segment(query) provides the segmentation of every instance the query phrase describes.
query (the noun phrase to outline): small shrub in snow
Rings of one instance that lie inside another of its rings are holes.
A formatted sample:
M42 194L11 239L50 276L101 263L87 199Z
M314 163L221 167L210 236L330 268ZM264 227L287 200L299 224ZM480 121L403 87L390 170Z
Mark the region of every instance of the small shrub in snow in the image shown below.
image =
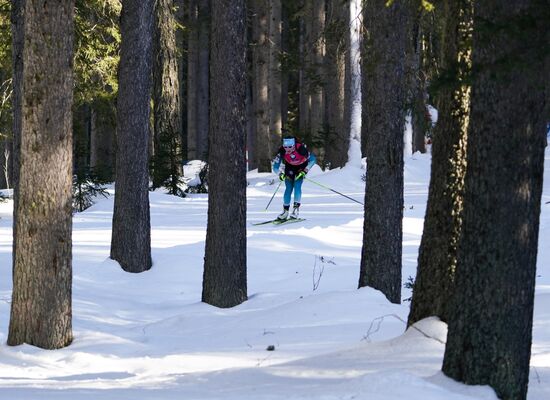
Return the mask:
M73 212L81 212L92 206L94 203L94 197L101 196L107 198L109 194L103 185L107 183L97 176L93 171L89 170L90 171L80 171L73 176Z

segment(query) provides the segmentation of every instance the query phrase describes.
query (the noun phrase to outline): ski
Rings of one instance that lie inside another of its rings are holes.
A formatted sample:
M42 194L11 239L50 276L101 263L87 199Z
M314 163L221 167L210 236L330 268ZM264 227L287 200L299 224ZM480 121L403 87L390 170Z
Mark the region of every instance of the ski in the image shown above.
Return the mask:
M273 223L278 220L276 219L272 219L274 220L270 220L254 223L252 223L253 226L264 225L268 224Z
M283 220L277 219L276 219L265 221L254 223L251 225L255 226L271 224L276 225L282 225L290 223L294 223L303 221L306 219L300 218L291 218Z
M275 225L283 225L293 223L301 222L306 220L302 218L289 218L285 220L276 220L272 223Z

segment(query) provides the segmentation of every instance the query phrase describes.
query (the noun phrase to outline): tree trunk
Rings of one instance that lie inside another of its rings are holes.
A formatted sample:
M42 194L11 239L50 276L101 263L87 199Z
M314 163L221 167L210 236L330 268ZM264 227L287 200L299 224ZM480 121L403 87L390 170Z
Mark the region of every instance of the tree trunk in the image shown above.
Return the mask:
M254 91L255 87L254 66L254 36L253 27L255 23L254 6L254 0L245 0L247 9L246 32L247 51L246 54L246 71L248 78L246 84L246 121L245 125L246 135L246 145L245 149L246 165L246 171L252 170L257 168L256 135L255 102L255 96Z
M357 167L361 167L361 99L361 77L360 60L361 46L360 42L362 21L360 17L361 15L361 0L350 0L350 31L347 39L349 52L346 57L346 94L344 98L345 102L345 114L344 125L349 134L348 165L352 165Z
M89 123L90 127L90 168L95 169L98 163L99 155L97 150L98 148L97 144L98 140L97 133L97 112L91 104L90 109L90 113L89 117L90 119Z
M197 94L197 154L199 159L207 161L208 155L209 111L210 110L209 97L209 75L210 31L210 22L211 18L210 11L210 0L199 0L198 7L198 58L197 83L198 87Z
M299 102L298 129L303 139L307 135L310 130L310 113L311 109L310 86L310 74L311 57L310 44L311 28L309 23L311 12L308 11L311 9L311 0L299 0L303 6L303 11L299 20L299 61L300 65L299 74Z
M425 138L426 134L430 127L431 122L427 117L427 107L426 100L427 96L426 83L426 72L423 67L424 52L423 47L423 42L422 21L424 12L419 0L414 0L415 7L412 11L412 16L414 20L413 34L410 41L411 71L411 114L412 136L412 150L413 154L417 152L426 153Z
M90 117L90 110L91 108L89 104L85 103L75 108L73 115L73 168L75 173L80 175L89 172L89 157L90 143L89 139Z
M188 35L187 80L187 136L188 158L206 160L208 152L209 112L209 61L210 39L209 35L210 23L210 0L190 0L188 18L189 31Z
M253 17L252 21L253 43L253 94L254 114L256 137L256 156L259 172L271 172L271 163L274 153L270 131L270 108L269 85L270 65L269 22L270 18L269 13L269 0L254 0L252 3L252 9Z
M47 349L61 348L72 342L72 308L71 301L72 279L72 153L73 39L74 2L69 0L50 2L29 0L13 2L14 44L14 58L15 116L14 131L19 164L14 209L13 286L8 345L19 345L25 343Z
M175 13L175 17L178 24L178 28L176 31L176 47L178 50L178 71L180 107L180 127L182 147L182 159L187 161L187 108L188 104L187 101L187 73L188 63L187 50L188 40L187 42L188 32L183 27L188 25L187 17L188 13L188 9L186 7L187 0L174 0Z
M281 129L288 130L289 126L288 118L289 106L290 73L287 68L282 68L280 72L281 76ZM290 19L288 5L287 6L288 0L281 0L281 52L286 55L290 52ZM283 136L282 131L280 136Z
M13 165L12 161L13 145L13 96L13 72L11 68L0 68L0 128L3 132L0 136L0 188L4 188L11 189L13 184Z
M471 59L472 0L443 0L438 6L447 13L444 17L445 26L442 63L446 84L442 86L439 95L439 119L435 128L432 151L431 179L423 234L419 251L418 266L408 324L430 316L438 316L442 321L447 321L447 307L453 288L453 283L456 266L456 252L461 230L463 193L466 168L466 151L470 89L467 79L471 67L465 60Z
M281 144L282 134L282 118L281 114L282 102L282 90L281 67L280 59L281 55L282 35L282 7L281 0L269 0L269 73L268 77L269 105L270 154L271 152L271 159ZM269 172L271 172L271 165L269 165Z
M363 73L362 77L366 91L363 98L363 115L362 122L366 128L367 180L365 196L364 230L359 287L369 286L382 291L391 302L400 304L401 284L402 227L403 207L403 139L405 111L405 56L407 36L407 2L394 2L387 7L385 0L368 1L364 8L364 23L365 27Z
M23 112L22 114L23 78L23 56L25 35L24 28L24 11L27 0L12 1L11 18L12 44L13 84L12 104L13 112L13 153L12 158L14 199L18 189L21 145L21 127ZM14 247L17 236L16 233L17 226L14 222L13 229ZM15 210L15 200L14 202L14 212Z
M187 92L186 100L187 106L187 159L191 160L199 158L197 150L197 136L198 124L197 117L198 95L198 70L199 66L198 61L199 56L198 41L198 0L188 0L188 9L187 17L188 25L187 56L187 80L186 78Z
M210 80L211 84L211 104L209 144L209 201L202 298L204 302L219 307L231 307L239 304L247 299L246 254L246 176L245 165L246 65L246 46L245 0L240 0L213 2L211 32L212 39Z
M493 0L475 3L472 63L473 76L467 157L468 161L465 181L463 229L458 248L455 289L449 312L449 328L443 367L444 374L467 384L492 386L501 400L526 399L529 371L536 264L547 116L544 79L546 72L542 50L549 40L547 22L550 16L547 4L536 0L505 2Z
M259 172L271 172L271 162L277 149L281 144L282 117L281 113L282 105L282 86L280 60L282 35L281 28L281 15L282 11L281 0L252 0L251 4L252 14L252 25L253 59L252 68L253 74L252 93L254 110L256 154Z
M324 31L325 13L325 0L303 0L304 5L302 15L300 49L301 56L300 85L299 129L301 137L311 144L311 148L321 157L319 145L322 138L324 111L323 101L324 67L324 44L322 37Z
M152 55L152 44L154 0L145 0L138 2L123 0L121 19L121 50L119 70L119 88L117 106L117 145L115 195L111 249L111 258L117 261L126 272L143 272L151 268L150 219L148 189L148 153L151 81Z
M327 78L324 74L324 59L325 47L322 38L325 27L325 0L306 0L311 2L311 25L310 48L312 52L311 57L313 78L315 82L312 86L311 97L310 122L311 136L314 140L312 144L312 148L318 155L322 156L321 151L321 147L316 145L316 140L320 138L321 133L324 129L324 100L323 102L324 91L323 87Z
M0 139L0 161L1 165L0 178L0 188L11 189L13 184L13 141L12 139Z
M116 136L116 114L115 105L109 100L104 101L100 99L95 101L91 106L90 125L91 132L90 143L90 166L97 175L102 179L110 181L114 179Z
M325 162L329 164L331 168L343 167L348 159L349 139L349 120L349 100L344 99L350 96L350 86L349 77L346 77L346 55L349 55L350 19L350 13L349 2L344 6L340 0L327 0L327 20L325 32L326 50L325 64L326 68L326 80L325 84L326 94L326 100L325 109L327 125L327 139L325 143Z
M253 79L247 79L246 96L246 113L247 117L246 122L246 153L247 171L258 168L256 157L256 142L255 129L254 106L252 95L252 83ZM249 65L247 70L250 77L252 67L250 61L251 57L248 54Z
M173 7L173 0L156 0L155 5L153 85L154 121L154 148L153 187L157 188L167 183L168 179L172 181L170 186L175 185L178 178L182 175L181 142L181 130L178 67L176 41L176 28L175 11Z

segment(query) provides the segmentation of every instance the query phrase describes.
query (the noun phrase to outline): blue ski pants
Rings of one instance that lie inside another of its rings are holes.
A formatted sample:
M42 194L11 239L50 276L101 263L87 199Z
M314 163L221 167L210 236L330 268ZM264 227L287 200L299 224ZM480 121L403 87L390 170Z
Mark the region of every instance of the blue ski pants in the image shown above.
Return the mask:
M294 202L300 203L302 194L302 187L303 179L296 180L287 178L285 181L285 190L283 198L283 206L289 206L291 202L291 197L293 189L294 191Z

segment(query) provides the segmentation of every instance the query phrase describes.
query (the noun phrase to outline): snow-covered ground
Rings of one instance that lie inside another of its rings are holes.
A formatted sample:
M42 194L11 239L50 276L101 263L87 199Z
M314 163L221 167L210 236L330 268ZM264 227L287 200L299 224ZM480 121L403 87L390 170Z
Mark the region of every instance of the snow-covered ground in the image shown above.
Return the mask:
M140 274L127 274L108 258L113 199L100 199L94 207L74 217L74 343L66 349L47 351L25 345L17 347L6 347L11 295L11 202L0 205L0 399L222 399L226 400L309 399L366 399L371 400L408 399L435 400L496 399L490 387L469 387L450 380L440 372L447 326L433 318L419 322L417 328L404 332L409 304L391 305L381 293L369 288L357 289L362 236L362 207L317 185L305 182L302 214L306 222L281 227L250 225L272 217L280 211L282 191L278 193L268 212L263 211L274 190L272 174L248 174L248 301L232 309L218 309L200 302L207 205L207 195L192 195L184 199L151 192L153 270ZM529 400L550 399L550 245L550 180L545 181L542 206L533 348L529 392ZM416 155L406 159L403 253L403 281L414 275L427 197L430 156ZM349 167L324 173L316 168L307 177L362 201L364 192L363 169ZM550 173L550 151L546 152L546 174ZM404 288L403 300L411 294Z

